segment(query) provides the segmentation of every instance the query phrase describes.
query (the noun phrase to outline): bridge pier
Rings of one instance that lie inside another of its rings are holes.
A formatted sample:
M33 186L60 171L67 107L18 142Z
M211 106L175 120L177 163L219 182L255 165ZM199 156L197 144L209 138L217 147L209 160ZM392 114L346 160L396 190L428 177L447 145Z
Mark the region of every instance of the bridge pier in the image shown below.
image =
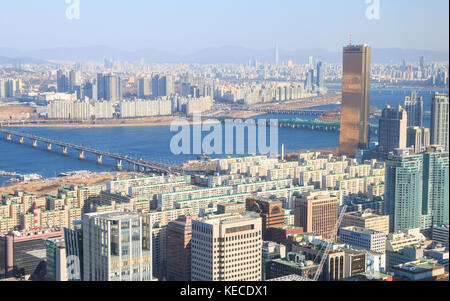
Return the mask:
M102 155L97 155L97 162L100 166L102 163Z
M123 164L122 165L122 160L118 160L117 159L116 164L118 170L122 170Z
M19 140L20 144L24 144L24 137L20 137Z
M63 155L67 155L68 153L68 148L67 147L63 147L62 150Z
M47 143L47 150L50 151L52 150L52 144L51 143Z
M37 146L37 141L35 138L33 141L33 147L36 148Z
M6 140L8 141L12 141L12 135L11 134L7 134L6 136Z
M79 159L81 160L85 159L85 155L84 151L79 151Z

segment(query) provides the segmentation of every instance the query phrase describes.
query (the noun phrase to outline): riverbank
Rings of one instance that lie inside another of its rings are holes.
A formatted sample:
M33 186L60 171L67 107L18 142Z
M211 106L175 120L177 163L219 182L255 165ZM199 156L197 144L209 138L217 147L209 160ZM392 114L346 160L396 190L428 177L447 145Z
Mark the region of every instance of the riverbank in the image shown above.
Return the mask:
M169 126L173 124L180 124L182 119L183 123L187 121L191 124L193 124L192 118L180 116L163 116L161 117L154 117L135 119L119 119L107 120L85 121L75 122L77 121L57 121L33 119L28 120L14 121L5 119L0 121L0 127L49 127L72 128L92 128L125 127ZM247 110L217 109L211 112L203 113L202 116L205 119L223 118L236 119L247 119L262 115L273 109L288 110L306 109L326 105L340 103L341 97L339 93L329 95L319 96L302 100L288 101L277 103L266 103L256 104Z
M94 173L88 177L69 177L53 178L35 181L27 183L18 183L3 187L0 187L0 194L12 194L16 191L21 191L32 194L41 195L52 195L56 196L59 188L73 185L77 185L81 186L90 185L103 184L107 181L117 178L124 179L129 178L138 173L130 172L110 172L106 173Z

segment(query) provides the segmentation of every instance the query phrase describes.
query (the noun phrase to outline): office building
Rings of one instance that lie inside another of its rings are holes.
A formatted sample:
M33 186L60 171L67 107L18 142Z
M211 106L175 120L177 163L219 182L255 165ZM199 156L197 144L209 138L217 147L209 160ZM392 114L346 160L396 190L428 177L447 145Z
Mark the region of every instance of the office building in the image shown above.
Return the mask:
M55 231L26 232L13 232L6 234L0 236L0 278L7 278L14 277L28 280L43 281L45 280L46 268L46 240L50 238L60 238L64 235L62 231Z
M167 279L170 281L191 281L191 248L192 226L192 217L183 216L174 221L168 223L167 230Z
M436 93L432 99L431 118L431 145L440 145L444 147L446 151L449 151L449 99L448 95Z
M423 156L421 155L411 154L411 150L407 149L397 149L394 153L390 155L386 163L386 179L385 183L386 187L385 196L386 212L390 217L390 232L402 231L415 228L419 228L422 214Z
M301 253L289 252L285 258L281 259L274 259L267 263L267 279L274 279L286 276L292 275L296 275L302 277L306 279L313 279L317 271L319 266L311 260L306 260L306 256Z
M370 140L369 136L370 116L370 93L371 47L367 45L359 46L350 45L344 48L343 62L342 99L341 121L339 151L342 154L354 156L356 149L368 149Z
M257 213L261 215L262 221L262 230L263 240L268 240L269 236L269 229L284 226L284 220L283 205L282 201L267 199L253 199L251 198L246 200L246 209Z
M66 252L64 238L51 238L46 240L46 270L47 268L46 277L46 281L68 281L67 272Z
M341 249L334 245L327 256L322 272L318 280L321 281L338 281L348 276L346 273L346 259L345 252ZM313 244L299 245L293 245L292 252L302 253L305 257L305 260L316 262L320 262L324 254L325 246L323 245L327 242L321 241L317 241Z
M235 202L231 203L217 204L217 214L227 214L244 213L246 210L246 204L244 203Z
M389 215L379 215L373 212L373 210L364 210L366 211L354 212L350 212L345 214L341 224L341 228L352 226L376 231L384 233L389 234Z
M432 239L447 246L448 248L449 242L449 222L446 222L446 223L439 225L437 225L433 226L432 231Z
M434 281L448 277L448 273L445 272L445 266L438 264L436 260L430 259L421 259L398 265L392 267L391 270L395 275L398 278L405 281Z
M407 126L410 127L422 127L423 125L423 97L418 96L416 91L412 91L410 96L406 96L404 100L404 108L407 114Z
M193 281L261 281L261 269L262 224L261 217L255 214L235 214L233 215L223 215L211 216L192 221L192 261L191 276Z
M330 238L332 236L334 228L337 222L337 218L339 213L339 203L337 197L331 196L328 191L319 191L313 192L306 193L299 198L295 198L295 226L302 227L305 232L321 235L326 238Z
M282 244L280 244L270 241L264 241L262 245L262 280L264 281L268 279L267 276L267 268L269 263L273 260L278 259L282 259L286 257L286 246Z
M149 215L130 212L118 211L108 211L110 212L90 213L84 215L83 224L83 265L84 281L152 281L152 228Z
M388 105L383 111L381 117L379 121L379 140L378 151L382 152L387 153L391 152L398 148L406 148L407 144L407 115L406 111L399 106L395 108L392 108Z
M376 252L380 253L384 253L386 250L386 238L387 234L380 232L368 229L351 226L352 227L345 227L340 229L339 236L340 242L347 244L354 248L358 249L362 249Z
M345 254L345 264L344 268L345 270L344 274L348 277L356 276L362 273L366 272L367 256L366 251L368 250L355 248L351 247L352 248L343 247L342 250Z
M68 266L67 273L68 281L83 281L83 238L82 221L77 221L73 229L64 228L64 237L67 266Z

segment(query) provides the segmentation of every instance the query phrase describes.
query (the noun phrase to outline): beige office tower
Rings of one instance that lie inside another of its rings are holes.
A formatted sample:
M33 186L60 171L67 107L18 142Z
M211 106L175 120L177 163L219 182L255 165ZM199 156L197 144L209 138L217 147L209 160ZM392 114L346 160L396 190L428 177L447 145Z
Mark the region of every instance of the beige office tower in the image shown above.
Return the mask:
M344 155L354 156L356 149L368 149L370 140L369 134L370 118L370 79L371 57L371 47L367 45L359 46L350 45L344 48L343 62L342 99L341 120L340 137L339 152Z
M303 228L304 232L313 233L321 235L325 238L331 238L334 228L336 224L339 211L339 202L337 197L331 196L328 191L316 191L307 193L298 198L295 199L295 226Z
M191 260L191 277L192 281L261 281L262 233L262 219L256 214L245 213L247 214L227 214L211 216L192 221Z
M152 244L150 214L138 214L133 212L117 211L110 211L108 212L90 213L84 215L83 222L83 265L84 281L152 281Z
M343 218L341 225L341 228L352 226L376 231L384 233L389 234L389 215L379 215L374 213L370 210L367 210L363 212L356 212L346 213Z

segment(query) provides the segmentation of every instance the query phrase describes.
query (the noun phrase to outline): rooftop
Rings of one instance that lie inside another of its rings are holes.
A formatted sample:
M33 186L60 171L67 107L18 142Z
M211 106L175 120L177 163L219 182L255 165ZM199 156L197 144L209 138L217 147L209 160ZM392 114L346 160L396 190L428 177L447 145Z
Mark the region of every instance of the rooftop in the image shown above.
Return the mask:
M441 266L437 264L437 261L433 260L422 259L420 260L414 261L403 264L398 265L392 268L414 273L417 273L426 272L426 271L440 267Z
M383 232L381 232L369 229L358 227L352 226L347 227L341 228L341 232L343 230L349 231L366 235L368 235L379 234Z
M108 212L93 213L85 214L87 215L85 216L98 218L106 220L115 220L113 221L124 220L139 217L139 214L135 213L135 212L115 211L110 211Z

